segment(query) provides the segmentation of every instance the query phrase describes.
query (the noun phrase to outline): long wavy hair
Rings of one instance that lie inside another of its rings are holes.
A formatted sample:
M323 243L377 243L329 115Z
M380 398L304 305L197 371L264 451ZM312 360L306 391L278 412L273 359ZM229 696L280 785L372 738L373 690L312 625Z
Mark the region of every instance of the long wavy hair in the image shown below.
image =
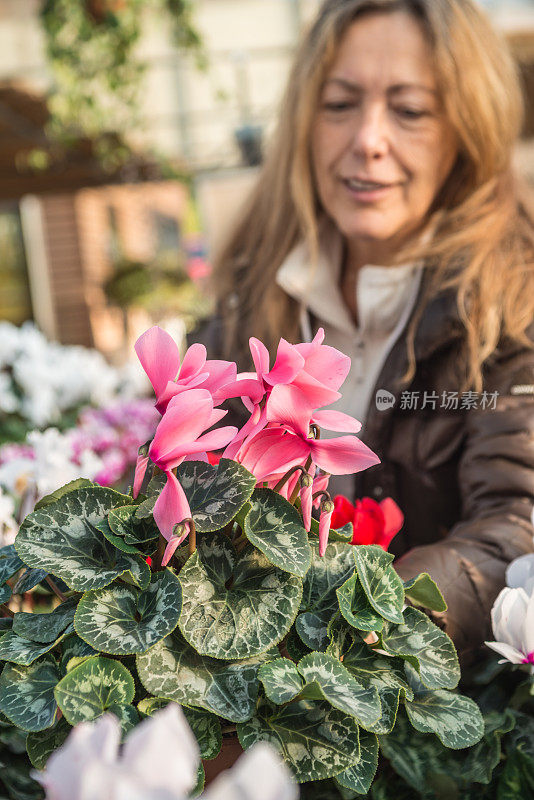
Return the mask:
M246 357L248 336L256 335L272 348L281 336L294 341L299 338L298 305L276 285L276 272L292 249L300 242L305 242L313 259L318 253L318 228L324 215L315 185L310 152L311 129L318 108L320 92L347 27L365 13L404 11L413 14L423 26L435 57L435 70L446 113L457 133L460 145L457 159L430 212L441 211L432 241L398 254L399 260L423 259L431 275L425 295L416 309L407 335L409 367L403 379L407 382L415 375L414 336L424 307L435 294L454 286L460 318L465 326L466 358L465 386L481 389L483 366L503 336L530 346L527 329L534 319L534 211L527 191L512 170L512 154L522 126L523 104L517 69L510 52L473 0L326 0L298 49L280 111L278 127L257 182L238 223L215 263L215 289L223 322L224 350L235 358Z

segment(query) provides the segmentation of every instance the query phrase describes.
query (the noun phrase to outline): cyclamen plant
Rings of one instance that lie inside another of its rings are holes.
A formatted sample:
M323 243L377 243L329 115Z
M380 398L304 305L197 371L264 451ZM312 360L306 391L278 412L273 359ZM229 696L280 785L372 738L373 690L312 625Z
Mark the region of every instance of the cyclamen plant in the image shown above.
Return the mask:
M352 473L378 463L378 458L354 435L361 427L355 419L323 407L337 400L351 360L324 343L322 330L311 343L293 345L281 340L273 367L263 343L250 340L255 372L238 375L235 363L207 360L204 347L194 344L181 360L175 343L159 328L151 328L137 342L136 351L152 383L161 420L152 441L141 447L132 493L124 494L78 479L40 501L22 525L13 546L1 550L2 601L44 585L62 601L48 614L19 612L3 620L0 656L6 663L0 678L0 708L7 731L27 731L26 750L32 763L40 769L76 723L95 719L108 710L117 716L125 733L142 719L172 701L182 706L205 760L217 757L223 736L237 735L244 750L263 740L276 746L301 786L301 797L352 797L368 793L377 769L379 752L397 723L437 737L448 749L468 748L481 738L484 724L476 703L454 692L461 675L453 642L416 606L442 612L446 607L438 588L426 573L403 585L392 565L393 556L377 545L352 546L352 524L330 531L334 505L327 490L329 474ZM227 413L218 406L231 397L241 397L251 416L240 430L230 426L208 430ZM327 440L319 436L322 428L348 434ZM220 448L225 448L218 466L208 462ZM143 478L151 462L152 475L143 493ZM11 797L19 797L11 784L2 776ZM319 505L319 521L312 516L313 504Z

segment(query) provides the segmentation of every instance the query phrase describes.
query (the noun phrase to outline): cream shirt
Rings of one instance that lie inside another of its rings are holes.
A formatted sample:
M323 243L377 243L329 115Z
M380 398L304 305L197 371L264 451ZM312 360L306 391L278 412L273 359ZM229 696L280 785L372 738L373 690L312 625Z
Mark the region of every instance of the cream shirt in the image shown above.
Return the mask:
M369 264L359 270L356 288L356 301L359 325L356 326L343 300L339 285L342 257L342 239L338 231L332 228L323 231L318 262L312 265L306 245L299 245L291 252L277 272L276 283L301 304L301 330L305 340L310 340L312 333L309 318L310 311L325 330L325 343L339 349L351 358L352 365L349 375L341 388L342 396L332 407L349 414L364 423L370 403L374 401L373 390L380 371L393 345L405 327L415 303L421 280L423 267L418 263L387 267Z

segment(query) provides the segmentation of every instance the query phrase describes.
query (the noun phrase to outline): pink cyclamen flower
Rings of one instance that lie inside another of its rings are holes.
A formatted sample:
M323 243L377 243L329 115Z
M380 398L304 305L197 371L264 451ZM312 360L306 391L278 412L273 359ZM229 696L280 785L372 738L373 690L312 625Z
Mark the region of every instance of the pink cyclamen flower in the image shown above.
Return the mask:
M167 481L155 504L153 515L160 532L169 543L164 554L163 564L167 564L174 552L189 533L190 507L182 487L172 471L190 456L201 454L224 447L235 435L237 428L229 426L204 433L226 415L226 411L214 408L211 393L204 389L190 389L177 395L170 400L146 455L141 457L139 468L136 472L135 486L140 486L143 478L141 474L150 460L165 473ZM184 523L183 529L175 533L175 526Z
M529 596L523 588L515 588L505 587L496 598L491 614L493 632L496 641L485 642L486 645L504 657L502 662L507 661L516 664L530 664L534 666L534 592Z
M170 335L158 326L153 326L139 337L135 345L135 350L156 394L156 408L163 414L172 397L188 389L203 387L213 393L222 386L235 380L237 369L234 362L207 360L206 348L201 344L193 344L186 352L182 361L176 344Z
M354 435L324 440L310 438L310 424L317 421L332 430L360 430L359 422L337 411L314 412L301 391L293 386L278 385L273 388L266 406L269 426L257 434L240 449L236 458L255 475L258 482L269 480L271 475L283 472L293 466L305 464L310 456L312 464L331 474L352 474L379 463L378 457Z

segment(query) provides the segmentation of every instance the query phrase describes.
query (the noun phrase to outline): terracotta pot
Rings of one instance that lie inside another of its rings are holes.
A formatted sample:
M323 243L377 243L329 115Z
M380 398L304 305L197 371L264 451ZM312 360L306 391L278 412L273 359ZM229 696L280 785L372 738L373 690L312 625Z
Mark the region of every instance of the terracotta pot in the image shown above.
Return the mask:
M232 767L240 756L244 751L239 742L237 734L223 737L221 751L215 759L202 761L205 772L205 786L209 785L220 773Z
M96 22L102 22L108 12L116 12L124 9L126 5L126 0L86 0L87 9L90 15L93 17Z

